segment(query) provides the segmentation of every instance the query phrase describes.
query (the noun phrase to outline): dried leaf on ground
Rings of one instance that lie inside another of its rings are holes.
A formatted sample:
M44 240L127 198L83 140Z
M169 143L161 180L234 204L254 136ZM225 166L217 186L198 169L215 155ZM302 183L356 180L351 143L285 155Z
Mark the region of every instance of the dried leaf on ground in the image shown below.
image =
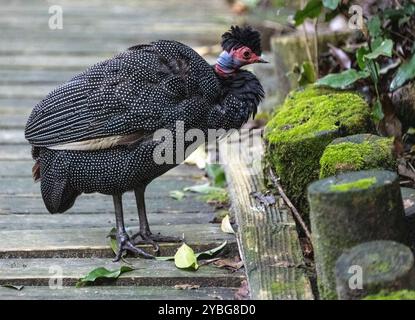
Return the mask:
M236 271L240 269L244 266L244 264L238 256L237 256L233 258L229 258L219 259L213 262L213 265L220 268L224 268L229 270Z
M275 197L271 194L264 194L261 192L253 191L255 192L251 192L251 194L260 204L270 206L275 204L276 202L276 201Z
M23 289L25 287L22 285L17 285L7 284L3 284L5 285L0 285L0 287L2 287L12 289L19 291Z
M190 284L178 284L180 285L175 285L174 288L180 290L192 290L200 288L200 285Z
M404 202L404 208L407 209L415 205L415 202L413 200L409 199L405 199Z
M229 215L227 215L222 219L221 226L221 230L226 233L233 234L235 234L235 232L230 222L230 218Z
M401 163L398 166L398 173L402 176L412 179L414 182L415 180L415 173L412 169L407 167L405 164Z
M238 300L247 300L250 298L249 293L250 295L249 291L248 282L245 280L243 280L240 287L235 294L235 299Z

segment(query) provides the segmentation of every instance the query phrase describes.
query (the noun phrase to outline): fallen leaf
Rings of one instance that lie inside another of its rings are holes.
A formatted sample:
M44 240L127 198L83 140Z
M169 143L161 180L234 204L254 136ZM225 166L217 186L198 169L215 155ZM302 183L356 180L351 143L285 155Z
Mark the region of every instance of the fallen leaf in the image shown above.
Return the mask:
M183 199L185 197L185 193L179 190L172 190L174 191L170 191L169 196L174 199L179 201Z
M190 284L182 284L178 285L175 285L174 288L180 290L192 290L200 288L200 285Z
M223 188L211 186L207 182L206 184L198 185L196 185L184 188L183 190L187 192L191 192L204 194L208 194L212 192L220 192L224 190Z
M218 253L226 246L227 242L228 241L224 241L222 244L215 248L199 253L196 254L197 259L198 258L206 256L212 257L214 255Z
M21 290L25 287L22 285L17 285L7 284L3 284L5 285L1 285L1 287L8 288L20 291Z
M76 282L76 287L80 287L84 285L94 283L96 280L105 278L110 279L116 279L123 273L135 270L134 268L127 266L122 266L117 270L109 270L103 267L100 267L95 269L91 271L84 277L79 279L77 283Z
M275 204L276 203L276 199L275 198L272 194L268 195L264 195L264 194L260 192L254 191L255 192L251 192L251 194L260 204L270 206Z
M404 202L404 208L407 209L415 205L415 202L410 199L405 199Z
M185 159L184 163L190 165L195 165L200 169L204 169L206 165L207 155L205 151L205 146L203 145L201 145L192 153Z
M235 294L235 299L238 300L248 300L250 297L248 283L246 280L243 280L240 287Z
M408 168L403 164L399 164L398 167L398 173L402 176L412 179L414 182L415 180L415 172Z
M226 233L233 234L235 234L235 231L234 231L230 222L230 218L229 215L227 215L222 219L221 226L221 230Z
M213 266L214 265L219 268L225 268L234 271L236 271L240 269L244 266L244 264L240 259L239 257L234 257L236 258L229 258L219 259L213 262Z
M192 269L196 270L198 269L197 258L192 248L190 248L187 244L183 243L181 247L179 248L174 257L175 264L177 268L184 269Z
M214 255L220 251L226 246L227 242L228 241L224 241L222 244L215 248L195 254L196 258L205 257L210 257ZM175 256L165 256L163 257L155 257L157 261L158 260L163 261L167 261L174 260L175 258Z

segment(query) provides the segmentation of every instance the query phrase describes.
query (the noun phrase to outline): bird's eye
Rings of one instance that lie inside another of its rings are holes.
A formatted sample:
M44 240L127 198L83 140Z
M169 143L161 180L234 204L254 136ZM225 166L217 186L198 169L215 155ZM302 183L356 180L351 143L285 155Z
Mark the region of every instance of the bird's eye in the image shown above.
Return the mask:
M248 51L244 51L243 53L243 57L246 59L250 58L250 52Z

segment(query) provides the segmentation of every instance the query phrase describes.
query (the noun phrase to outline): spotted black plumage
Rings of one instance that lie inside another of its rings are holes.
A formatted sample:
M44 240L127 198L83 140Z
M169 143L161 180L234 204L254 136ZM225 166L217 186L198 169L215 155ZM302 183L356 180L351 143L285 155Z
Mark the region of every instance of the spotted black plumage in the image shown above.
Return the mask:
M147 184L178 164L158 164L153 157L155 149L163 145L164 139L153 139L153 133L160 129L168 129L174 137L177 121L183 122L185 131L196 127L206 133L208 129L239 129L256 110L263 95L262 86L254 75L248 71L236 70L231 74L224 75L219 73L192 49L178 42L162 40L146 45L137 45L108 60L98 63L51 92L33 110L26 125L25 136L33 147L32 154L35 160L34 176L41 181L41 193L47 209L52 213L63 212L69 209L79 194L97 192L113 196L116 210L117 236L121 251L130 250L148 257L144 252L134 247L125 231L122 216L121 196L125 191L134 190L136 194L140 220L140 236L155 245L154 240L164 240L151 234L145 214L144 191ZM224 49L229 50L229 42L240 48L253 43L252 52L256 53L245 63L235 54L235 65L243 65L260 61L259 34L249 28L245 29L236 27L224 35L226 39ZM177 141L173 138L172 150L176 149ZM186 141L185 148L192 143Z

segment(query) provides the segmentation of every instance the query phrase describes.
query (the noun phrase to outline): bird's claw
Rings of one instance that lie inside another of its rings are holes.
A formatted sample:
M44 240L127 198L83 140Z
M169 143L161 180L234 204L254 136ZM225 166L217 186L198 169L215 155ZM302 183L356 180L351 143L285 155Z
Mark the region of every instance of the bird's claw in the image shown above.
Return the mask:
M134 244L130 239L127 234L123 234L118 236L117 235L118 248L119 248L117 253L116 256L113 261L115 262L119 261L122 257L123 253L128 251L141 256L146 259L152 259L156 258L154 256L147 253L141 249L134 246Z
M177 237L169 236L164 236L160 234L153 234L150 232L145 232L139 231L139 232L133 235L132 238L134 245L146 244L150 244L153 246L153 250L154 252L158 252L160 251L160 247L158 243L159 242L172 242L174 243L183 241L182 240L182 239ZM137 239L139 237L142 239Z

